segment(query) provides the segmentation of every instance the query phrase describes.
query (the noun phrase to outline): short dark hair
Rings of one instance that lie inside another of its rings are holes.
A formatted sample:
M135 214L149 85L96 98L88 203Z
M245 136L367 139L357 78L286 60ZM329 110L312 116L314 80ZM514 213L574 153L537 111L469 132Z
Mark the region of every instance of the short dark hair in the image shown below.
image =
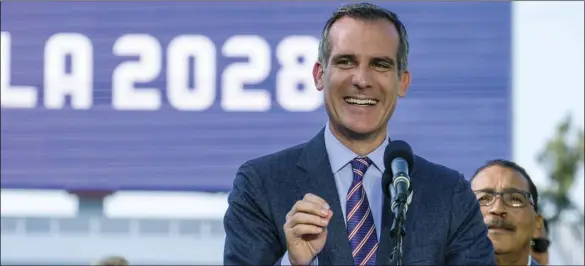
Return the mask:
M319 46L318 59L321 64L327 65L329 59L331 54L331 42L329 37L330 29L335 22L344 17L349 17L354 19L367 20L373 20L384 19L389 21L395 25L400 37L397 57L398 71L399 75L406 71L408 64L409 45L407 32L405 26L395 13L373 4L367 3L357 3L353 4L347 4L336 10L327 21L322 31L322 37Z
M470 183L476 177L478 173L487 168L493 166L499 166L511 169L516 171L522 175L527 181L529 186L529 193L530 193L534 203L533 207L536 212L540 211L539 210L539 198L537 189L535 185L530 177L524 168L513 162L508 160L500 159L494 159L496 160L491 160L487 162L479 168L476 171L471 178Z

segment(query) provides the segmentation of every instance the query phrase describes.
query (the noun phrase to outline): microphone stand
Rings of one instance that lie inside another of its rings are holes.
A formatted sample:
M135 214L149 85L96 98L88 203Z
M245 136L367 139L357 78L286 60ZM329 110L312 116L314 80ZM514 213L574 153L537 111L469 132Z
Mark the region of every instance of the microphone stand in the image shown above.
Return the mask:
M403 239L405 235L405 225L407 206L407 199L396 199L394 206L395 206L394 210L395 216L394 222L392 226L391 232L391 236L395 239L395 246L392 254L395 259L397 266L403 266Z

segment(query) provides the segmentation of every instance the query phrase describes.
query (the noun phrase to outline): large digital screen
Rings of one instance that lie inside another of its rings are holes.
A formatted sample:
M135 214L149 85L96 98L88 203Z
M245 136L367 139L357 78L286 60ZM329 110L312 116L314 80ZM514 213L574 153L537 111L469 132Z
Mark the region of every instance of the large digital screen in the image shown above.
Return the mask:
M2 188L185 190L226 191L230 189L237 169L245 161L304 142L313 137L327 122L322 93L315 90L311 73L322 27L330 14L342 4L334 2L144 2L52 2L10 1L2 3L1 16L1 180ZM391 138L408 140L417 154L470 175L484 160L511 156L510 33L510 3L501 2L403 3L386 2L381 4L397 13L407 26L411 48L409 64L413 82L406 98L401 99L389 126Z

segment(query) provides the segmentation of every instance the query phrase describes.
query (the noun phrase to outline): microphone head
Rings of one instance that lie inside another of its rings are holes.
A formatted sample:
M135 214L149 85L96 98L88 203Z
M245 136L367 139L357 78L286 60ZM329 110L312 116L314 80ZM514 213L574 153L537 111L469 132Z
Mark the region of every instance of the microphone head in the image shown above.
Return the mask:
M397 158L401 158L405 160L408 164L409 172L412 172L414 165L414 157L412 149L408 143L404 141L400 140L396 140L390 142L387 146L384 153L384 162L385 168L391 170L391 165L393 160Z
M401 158L405 160L408 164L408 170L410 174L414 168L414 157L412 149L408 143L404 141L400 140L396 140L390 142L387 146L384 153L384 161L385 169L382 179L382 186L383 192L385 196L391 198L393 193L390 190L390 185L393 181L392 165L392 161L397 158Z

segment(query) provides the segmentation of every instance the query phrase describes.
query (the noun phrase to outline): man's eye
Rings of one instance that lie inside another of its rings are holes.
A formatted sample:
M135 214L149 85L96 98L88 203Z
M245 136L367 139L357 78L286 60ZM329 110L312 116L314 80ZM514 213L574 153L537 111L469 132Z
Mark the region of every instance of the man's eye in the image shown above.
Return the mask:
M519 197L512 197L512 200L518 202L524 202L523 198Z
M492 197L489 195L483 195L485 196L481 196L478 200L483 201L487 201L491 200Z
M353 66L353 62L347 59L342 59L337 61L337 65L343 68L345 68Z
M373 68L379 71L387 71L391 69L392 68L391 65L384 63L375 63L374 65L373 63Z

